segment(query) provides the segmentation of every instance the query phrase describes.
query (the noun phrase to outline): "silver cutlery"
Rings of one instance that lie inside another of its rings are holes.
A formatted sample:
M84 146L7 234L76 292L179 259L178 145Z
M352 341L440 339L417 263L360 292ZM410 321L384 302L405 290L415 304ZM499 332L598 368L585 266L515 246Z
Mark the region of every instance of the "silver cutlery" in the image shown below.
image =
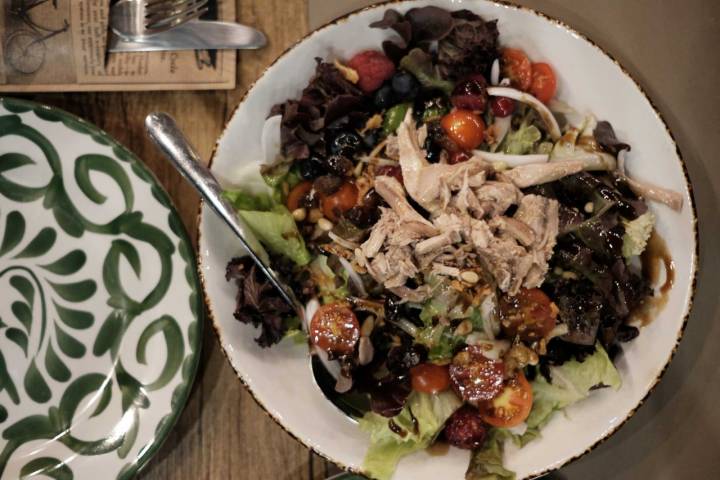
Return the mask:
M285 300L296 312L303 324L305 323L305 308L296 297L290 287L281 280L270 266L268 254L252 232L237 215L234 209L222 195L222 187L209 169L202 164L198 155L180 130L172 117L164 113L152 113L146 117L145 123L147 132L150 138L183 176L200 194L203 199L230 228L249 252L250 257L276 288ZM351 418L360 416L369 409L368 397L360 394L339 394L335 389L337 378L327 367L326 360L321 359L319 355L313 354L310 359L310 366L315 382L325 397L340 410Z
M137 40L169 30L199 17L208 11L207 0L120 0L110 8L110 28L116 35L129 40Z
M198 155L183 134L172 117L164 113L152 113L146 117L145 123L147 132L151 139L184 177L200 194L203 199L230 228L240 240L257 266L268 278L288 303L296 311L301 321L305 321L304 308L288 285L280 279L270 266L268 254L252 232L245 224L222 194L223 190L218 181L207 167L203 165Z
M127 40L117 35L111 35L108 42L108 52L168 51L176 50L219 49L257 49L263 47L267 42L265 35L261 32L251 27L231 22L193 20L170 30L137 40Z

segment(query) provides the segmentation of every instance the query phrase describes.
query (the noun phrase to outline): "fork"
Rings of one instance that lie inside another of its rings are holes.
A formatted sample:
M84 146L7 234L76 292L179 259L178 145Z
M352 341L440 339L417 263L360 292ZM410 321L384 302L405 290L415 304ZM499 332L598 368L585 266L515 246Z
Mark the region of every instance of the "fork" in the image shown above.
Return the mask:
M110 26L116 34L126 39L137 40L171 29L199 17L208 11L207 0L120 0L111 7L110 18Z

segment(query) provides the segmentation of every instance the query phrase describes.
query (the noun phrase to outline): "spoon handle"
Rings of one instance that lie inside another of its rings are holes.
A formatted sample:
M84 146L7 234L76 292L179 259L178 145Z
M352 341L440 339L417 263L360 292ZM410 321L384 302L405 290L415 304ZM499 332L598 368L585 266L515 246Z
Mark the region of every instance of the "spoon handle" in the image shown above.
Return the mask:
M153 113L148 115L145 122L147 132L152 140L185 178L200 194L203 199L230 228L240 240L259 269L264 273L285 299L295 310L300 317L300 321L304 321L304 309L291 290L276 274L269 265L269 258L266 251L249 228L245 224L222 194L222 188L212 173L202 162L171 116L164 113Z

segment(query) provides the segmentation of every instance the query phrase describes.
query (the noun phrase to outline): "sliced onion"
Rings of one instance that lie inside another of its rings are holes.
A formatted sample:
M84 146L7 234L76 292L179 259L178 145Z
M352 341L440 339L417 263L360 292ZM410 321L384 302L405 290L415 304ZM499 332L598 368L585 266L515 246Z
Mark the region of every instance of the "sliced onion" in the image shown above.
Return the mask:
M263 153L264 163L266 165L272 165L276 163L277 158L281 153L281 115L276 115L268 118L264 123L261 135L261 145Z
M558 140L561 136L561 132L557 121L550 110L539 100L535 97L529 94L513 88L505 87L489 87L487 91L490 96L494 96L507 97L528 104L537 110L547 127L550 135L553 140Z
M498 85L500 80L499 78L500 76L500 70L499 59L496 58L493 63L491 67L491 73L490 75L491 85Z
M351 265L345 258L338 256L338 259L340 263L346 271L348 275L348 280L351 281L356 288L358 293L363 297L367 297L367 293L361 278Z
M341 393L346 393L352 388L353 384L353 380L351 377L347 377L342 374L338 374L336 378L336 384L335 388L336 392Z
M676 211L682 210L683 202L683 197L681 193L668 189L660 187L644 182L638 181L626 176L625 178L632 190L637 194L647 199L659 202L664 204Z
M496 302L494 294L490 294L484 298L480 306L480 313L483 320L483 329L488 338L493 339L500 333L500 326L497 320L496 309Z
M483 151L474 149L473 154L478 157L489 162L505 162L509 167L513 167L523 165L548 162L549 158L549 154L539 154L517 155Z
M513 116L509 115L505 117L496 118L493 125L494 133L495 140L494 145L495 148L502 142L510 129Z
M349 249L353 251L360 246L359 245L343 238L331 231L329 231L328 236L339 245L345 248Z
M360 365L365 365L369 364L372 360L374 356L374 348L372 343L369 337L362 336L359 341L358 356L358 360Z
M625 158L627 150L623 149L618 152L617 157L617 169L620 174L620 175L624 176L626 175L625 166Z
M306 332L310 330L310 323L313 317L319 308L320 304L317 298L313 298L308 301L305 307L305 317L306 321L305 330Z

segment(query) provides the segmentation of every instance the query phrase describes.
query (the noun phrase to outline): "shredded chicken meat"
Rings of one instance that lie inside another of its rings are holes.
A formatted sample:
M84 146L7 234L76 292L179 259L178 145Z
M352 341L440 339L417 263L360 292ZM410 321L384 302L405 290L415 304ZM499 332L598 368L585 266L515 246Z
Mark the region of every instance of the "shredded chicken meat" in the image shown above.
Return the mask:
M519 188L545 178L555 178L559 171L572 172L575 165L564 165L549 172L520 172L516 175L506 173L487 180L495 174L492 166L479 158L453 165L440 163L431 164L427 160L420 141L425 132L417 132L410 112L398 130L397 144L404 185L391 176L380 176L375 179L375 189L390 208L382 207L380 219L373 227L367 240L355 250L356 262L377 281L407 301L419 302L431 297L432 291L424 281L427 275L459 277L464 270L483 271L487 281L510 295L517 293L519 289L539 286L545 277L558 232L558 201L537 195L524 195ZM417 211L410 202L408 196L425 211ZM418 284L419 288L411 288L407 284L411 278ZM515 213L509 216L511 206L517 206Z

